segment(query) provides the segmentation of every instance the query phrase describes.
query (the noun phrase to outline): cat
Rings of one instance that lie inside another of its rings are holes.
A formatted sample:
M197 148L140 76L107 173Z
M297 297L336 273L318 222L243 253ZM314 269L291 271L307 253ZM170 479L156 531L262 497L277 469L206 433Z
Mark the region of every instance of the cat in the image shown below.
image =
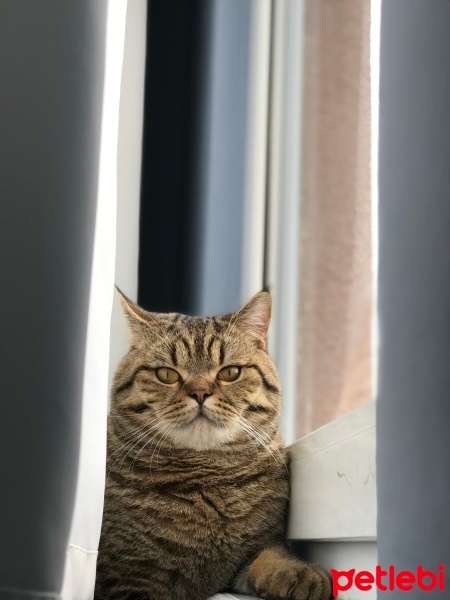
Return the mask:
M266 350L266 340L271 311L271 295L261 291L238 311L229 315L205 318L147 312L119 292L131 334L130 349L117 368L112 389L112 404L108 424L108 455L104 515L99 550L94 600L204 600L221 591L233 591L275 600L328 600L332 598L330 577L323 568L299 560L288 553L285 540L289 487L288 458L278 430L281 391L277 371Z

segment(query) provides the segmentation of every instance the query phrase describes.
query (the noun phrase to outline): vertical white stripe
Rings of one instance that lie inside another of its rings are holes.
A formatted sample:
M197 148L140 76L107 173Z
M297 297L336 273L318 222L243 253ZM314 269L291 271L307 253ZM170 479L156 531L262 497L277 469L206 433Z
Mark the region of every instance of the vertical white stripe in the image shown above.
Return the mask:
M274 304L272 324L269 336L269 350L278 367L283 390L283 396L280 428L286 445L295 441L295 416L297 400L296 388L298 296L300 203L301 173L301 143L303 40L303 0L275 0L274 46L272 86L271 134L270 163L268 266L267 282L272 293Z
M117 163L117 214L115 282L132 300L137 300L138 280L139 230L143 121L144 105L147 0L134 0L128 3L125 46L124 50L119 121L119 137ZM110 384L118 363L128 350L128 333L118 296L114 293L111 323L110 368Z
M91 280L90 298L84 380L80 460L75 507L69 543L91 551L97 550L100 533L103 506L106 440L106 417L107 413L110 323L114 284L116 231L117 155L120 90L127 5L127 0L112 0L108 5L104 88L101 133L98 194L93 261ZM86 582L87 573L74 574L68 566L66 570L67 578L63 587L63 600L88 600L93 594L94 581Z
M269 91L271 19L271 0L252 0L251 48L250 52L247 149L246 172L246 185L243 234L243 277L241 285L242 294L241 303L248 301L251 296L262 289L263 283L265 231L266 175L267 151L267 134Z

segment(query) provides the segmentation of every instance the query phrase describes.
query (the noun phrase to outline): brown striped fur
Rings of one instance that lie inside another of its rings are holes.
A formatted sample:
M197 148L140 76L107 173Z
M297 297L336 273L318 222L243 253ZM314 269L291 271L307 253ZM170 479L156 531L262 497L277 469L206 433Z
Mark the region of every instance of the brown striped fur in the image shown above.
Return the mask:
M117 369L112 390L112 406L108 426L108 454L104 517L100 543L95 594L96 600L204 600L217 592L229 589L276 600L327 600L331 597L329 577L323 570L290 557L284 547L289 484L287 458L278 430L281 391L277 371L266 351L266 336L270 318L271 300L268 292L260 292L243 309L231 315L203 318L145 312L121 294L122 301L132 334L130 349ZM173 369L181 376L175 384L160 383L155 371L162 367ZM223 382L216 375L225 366L238 366L241 370L235 382Z

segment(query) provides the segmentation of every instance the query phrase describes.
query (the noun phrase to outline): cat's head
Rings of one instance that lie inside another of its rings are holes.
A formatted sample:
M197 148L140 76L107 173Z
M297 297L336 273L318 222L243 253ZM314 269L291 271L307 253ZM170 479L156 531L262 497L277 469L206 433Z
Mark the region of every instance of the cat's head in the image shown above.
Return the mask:
M267 292L259 292L240 310L232 314L214 317L193 317L172 313L167 314L147 312L119 293L131 333L130 349L118 367L114 381L112 396L112 409L115 415L123 416L130 428L147 430L173 446L201 451L216 448L227 448L230 444L240 441L264 445L277 433L281 391L277 371L266 350L266 340L271 311L271 295Z

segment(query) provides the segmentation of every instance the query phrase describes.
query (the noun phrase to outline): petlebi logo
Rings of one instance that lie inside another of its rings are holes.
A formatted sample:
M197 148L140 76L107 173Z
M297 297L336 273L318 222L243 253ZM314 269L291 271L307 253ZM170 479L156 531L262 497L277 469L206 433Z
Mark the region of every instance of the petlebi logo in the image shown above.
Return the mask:
M356 572L355 568L346 571L331 569L333 588L333 595L338 596L339 592L346 591L350 589L353 585L359 590L364 591L370 591L374 586L381 591L392 590L410 591L416 588L425 591L437 590L444 591L445 581L445 565L439 565L435 571L426 570L419 564L415 571L397 571L394 565L392 565L384 569L380 566L376 566L375 573L368 571L362 571Z

